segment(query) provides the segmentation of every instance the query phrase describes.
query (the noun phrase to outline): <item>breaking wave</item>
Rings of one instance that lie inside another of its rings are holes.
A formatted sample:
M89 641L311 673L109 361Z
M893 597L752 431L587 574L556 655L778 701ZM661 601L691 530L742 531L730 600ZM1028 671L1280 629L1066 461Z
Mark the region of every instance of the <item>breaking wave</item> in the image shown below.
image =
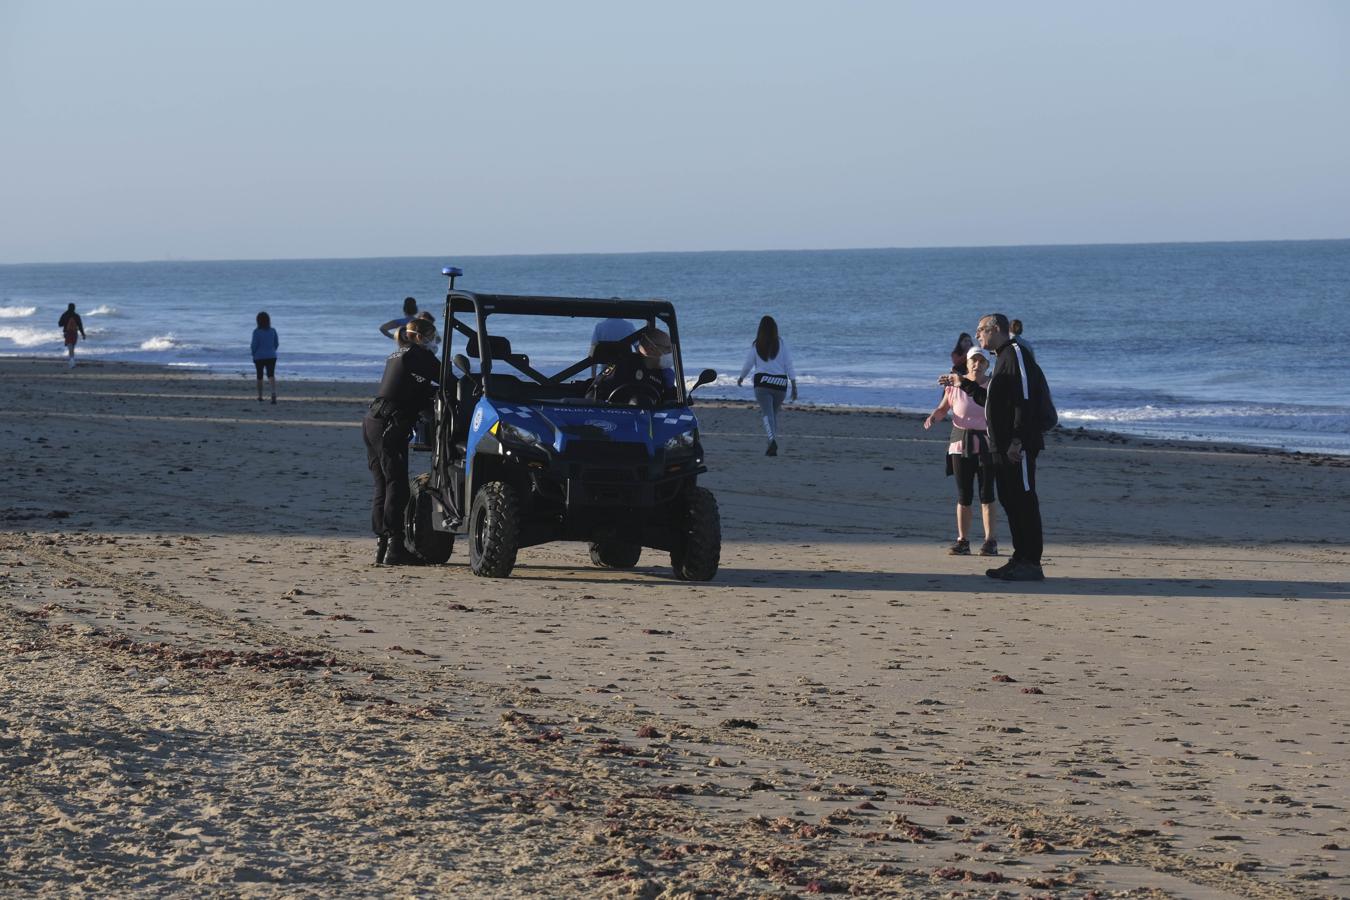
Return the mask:
M9 327L0 327L0 340L9 340L14 346L25 348L34 347L46 344L61 344L61 334L56 328Z
M146 340L139 345L139 349L146 351L154 351L158 352L178 349L182 349L184 345L180 344L177 338L173 333L164 335L154 336Z

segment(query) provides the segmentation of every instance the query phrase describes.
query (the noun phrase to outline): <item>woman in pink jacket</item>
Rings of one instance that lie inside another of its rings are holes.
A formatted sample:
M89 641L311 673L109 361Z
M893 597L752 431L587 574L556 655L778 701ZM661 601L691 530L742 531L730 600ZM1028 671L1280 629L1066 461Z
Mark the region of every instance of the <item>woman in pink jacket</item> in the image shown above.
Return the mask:
M948 550L951 555L970 555L969 536L972 521L972 506L976 479L978 483L985 539L979 553L983 556L995 556L999 554L995 531L994 480L984 409L968 394L955 385L945 386L943 399L936 409L924 420L924 429L929 429L951 412L953 427L946 458L946 474L955 476L958 490L957 511L957 539ZM989 361L980 348L972 346L967 353L966 378L982 385L988 381Z

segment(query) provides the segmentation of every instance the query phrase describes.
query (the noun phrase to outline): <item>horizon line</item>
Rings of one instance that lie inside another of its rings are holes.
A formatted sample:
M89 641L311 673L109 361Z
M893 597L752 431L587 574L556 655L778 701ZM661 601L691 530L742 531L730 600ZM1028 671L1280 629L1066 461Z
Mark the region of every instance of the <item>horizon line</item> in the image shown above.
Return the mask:
M170 257L147 259L88 259L84 260L0 262L0 266L115 265L121 264L136 265L171 263L282 262L325 262L415 259L498 258L584 256L699 255L721 253L765 254L774 253L865 252L931 250L1036 249L1063 248L1178 246L1240 244L1310 243L1330 243L1350 241L1348 237L1337 237L1218 240L1140 241L1113 241L1070 243L1034 243L946 244L896 246L730 249L659 250L493 253L476 253L437 255L420 254L363 256L231 257Z

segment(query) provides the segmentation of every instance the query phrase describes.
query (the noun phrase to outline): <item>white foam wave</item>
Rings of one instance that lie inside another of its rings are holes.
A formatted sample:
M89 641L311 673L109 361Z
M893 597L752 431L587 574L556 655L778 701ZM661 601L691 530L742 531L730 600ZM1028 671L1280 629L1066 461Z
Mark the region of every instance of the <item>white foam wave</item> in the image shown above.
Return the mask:
M178 349L181 347L176 336L171 333L163 335L153 336L140 344L139 349L147 351L164 351Z
M115 316L120 314L116 307L104 304L98 306L84 314L84 316Z
M35 313L37 308L34 306L0 306L0 318L21 318L30 316Z
M1192 427L1219 433L1230 429L1319 433L1350 433L1350 413L1343 409L1313 407L1217 404L1210 406L1192 406L1168 407L1151 405L1073 410L1061 410L1061 423L1107 426L1118 425L1158 426L1172 428Z
M0 327L0 339L8 339L14 346L26 348L39 346L45 344L60 344L62 340L60 332L54 328L6 327Z

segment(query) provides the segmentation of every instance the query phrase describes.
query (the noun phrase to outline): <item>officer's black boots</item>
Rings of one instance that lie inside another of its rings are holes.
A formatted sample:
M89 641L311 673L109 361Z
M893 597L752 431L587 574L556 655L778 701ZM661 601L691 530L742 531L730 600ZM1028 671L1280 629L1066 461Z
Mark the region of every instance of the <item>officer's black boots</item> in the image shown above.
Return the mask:
M389 536L385 534L378 535L376 555L375 561L376 565L381 565L385 563L387 552L389 545Z
M411 552L407 550L404 544L402 535L390 535L387 549L384 556L384 565L392 566L407 565L415 565L420 562Z

